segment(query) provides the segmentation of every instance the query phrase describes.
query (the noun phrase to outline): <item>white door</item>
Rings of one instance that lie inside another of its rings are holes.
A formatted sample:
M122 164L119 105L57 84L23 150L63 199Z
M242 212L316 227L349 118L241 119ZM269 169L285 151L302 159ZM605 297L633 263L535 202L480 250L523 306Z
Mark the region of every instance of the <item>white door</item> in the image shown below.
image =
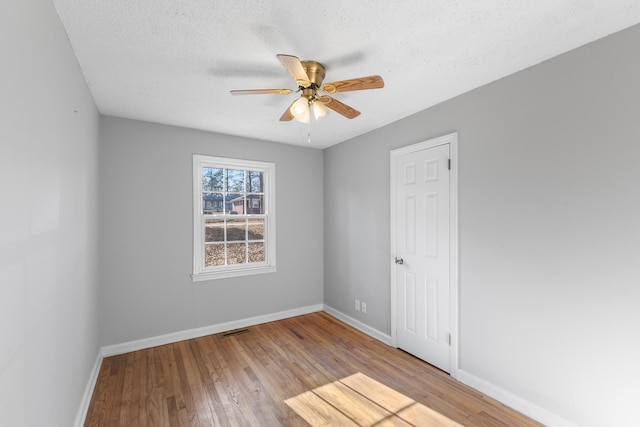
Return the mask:
M395 156L395 191L395 252L394 257L395 281L396 345L410 353L445 371L450 373L450 175L449 171L450 145L445 144L409 152Z

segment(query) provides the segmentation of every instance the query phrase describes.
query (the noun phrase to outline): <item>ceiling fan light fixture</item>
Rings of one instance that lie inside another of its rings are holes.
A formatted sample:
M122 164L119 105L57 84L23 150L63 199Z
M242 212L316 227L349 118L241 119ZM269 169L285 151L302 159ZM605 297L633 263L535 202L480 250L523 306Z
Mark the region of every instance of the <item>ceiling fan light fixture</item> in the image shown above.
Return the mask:
M310 109L309 100L305 97L301 97L291 105L290 110L291 114L300 122L305 123L310 123Z
M317 121L327 116L329 112L328 108L324 105L325 104L317 99L313 101L312 105L312 109L315 120Z
M329 109L334 111L348 119L359 117L360 112L336 99L328 95L318 96L318 92L332 93L384 88L384 82L381 76L375 75L327 83L323 84L325 76L325 66L315 61L301 61L297 56L282 54L278 54L277 57L290 75L295 80L298 87L297 92L302 92L300 98L295 100L284 112L279 120L285 122L295 119L300 122L309 124L311 120L311 114L313 109L313 116L316 121L321 119L328 115ZM286 95L292 93L292 89L251 89L249 90L232 90L231 95L277 94Z

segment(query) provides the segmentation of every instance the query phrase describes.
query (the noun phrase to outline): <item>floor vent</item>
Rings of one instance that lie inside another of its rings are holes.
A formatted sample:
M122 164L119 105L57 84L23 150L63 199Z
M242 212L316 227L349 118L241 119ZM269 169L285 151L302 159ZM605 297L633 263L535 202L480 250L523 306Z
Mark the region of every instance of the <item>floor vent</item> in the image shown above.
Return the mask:
M243 329L242 329L231 331L228 332L223 334L223 337L226 337L238 335L250 332L251 331L247 328Z

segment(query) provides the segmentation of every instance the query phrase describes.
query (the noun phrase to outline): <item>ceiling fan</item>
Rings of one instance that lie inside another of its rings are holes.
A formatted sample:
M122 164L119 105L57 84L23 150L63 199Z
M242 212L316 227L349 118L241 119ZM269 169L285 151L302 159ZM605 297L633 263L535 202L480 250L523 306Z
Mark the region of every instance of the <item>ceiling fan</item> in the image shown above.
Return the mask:
M288 72L294 79L299 88L296 92L301 92L301 96L293 101L281 117L279 121L290 121L294 118L303 123L309 123L312 114L317 121L328 114L328 108L340 114L349 119L353 119L362 113L328 95L319 95L318 92L323 92L327 94L350 91L383 88L385 83L380 76L375 75L346 80L337 81L323 84L323 80L325 76L325 67L320 63L313 61L301 61L298 57L279 53L277 57ZM232 90L231 95L276 94L287 95L295 92L291 89L255 89L253 90Z

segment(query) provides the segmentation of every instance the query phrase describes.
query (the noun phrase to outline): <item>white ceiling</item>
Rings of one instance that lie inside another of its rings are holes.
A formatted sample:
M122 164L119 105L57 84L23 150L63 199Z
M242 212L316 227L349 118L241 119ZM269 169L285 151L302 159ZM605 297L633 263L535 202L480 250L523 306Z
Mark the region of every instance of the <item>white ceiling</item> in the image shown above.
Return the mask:
M574 48L640 22L640 0L464 0L356 1L330 0L313 2L298 0L53 0L72 44L98 108L102 114L306 146L310 128L313 147L325 148L388 124L460 94ZM230 96L231 89L282 88L296 89L295 83L275 57L280 52L323 63L327 70L326 82L378 74L386 80L384 89L338 93L333 96L363 113L351 121L332 111L327 118L309 125L278 120L297 95Z

